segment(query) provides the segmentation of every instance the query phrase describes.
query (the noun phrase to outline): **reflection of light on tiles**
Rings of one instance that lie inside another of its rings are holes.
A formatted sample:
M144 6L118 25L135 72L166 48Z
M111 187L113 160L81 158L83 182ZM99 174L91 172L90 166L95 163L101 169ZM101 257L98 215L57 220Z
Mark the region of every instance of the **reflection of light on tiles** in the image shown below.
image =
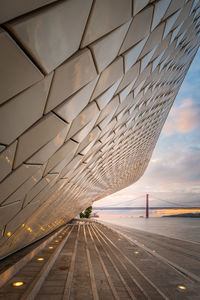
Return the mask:
M186 290L186 287L184 285L180 285L177 287L181 290Z
M17 281L19 282L14 282L11 284L15 287L19 287L23 285L25 283L21 281Z
M39 181L33 176L32 175L32 179L36 182Z
M7 232L7 236L10 237L11 236L11 232Z
M92 142L94 135L94 133L92 131L89 135L89 142Z
M139 251L134 251L135 254L139 254Z
M81 124L83 127L86 123L86 114L83 112L81 116Z
M10 165L11 163L11 161L7 155L5 158L5 159Z
M47 248L52 249L53 249L53 246L50 246Z
M42 257L37 258L38 261L43 261L45 259Z

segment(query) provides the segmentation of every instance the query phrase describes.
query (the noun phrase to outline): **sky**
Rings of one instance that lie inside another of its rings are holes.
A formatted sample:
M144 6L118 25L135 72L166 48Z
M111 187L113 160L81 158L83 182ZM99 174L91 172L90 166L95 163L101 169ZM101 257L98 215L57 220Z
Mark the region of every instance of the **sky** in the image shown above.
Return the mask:
M94 206L144 206L145 202L145 194L149 193L150 206L173 206L173 203L180 207L185 206L196 206L200 207L200 100L200 49L196 55L193 61L176 98L173 106L169 114L158 141L150 162L143 176L134 184L118 192L96 202Z

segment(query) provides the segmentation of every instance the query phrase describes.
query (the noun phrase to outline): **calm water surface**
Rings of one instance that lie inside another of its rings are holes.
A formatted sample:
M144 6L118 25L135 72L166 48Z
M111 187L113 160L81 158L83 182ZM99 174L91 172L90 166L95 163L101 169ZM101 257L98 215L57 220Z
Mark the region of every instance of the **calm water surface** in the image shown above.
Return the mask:
M161 218L152 217L148 219L143 218L139 218L119 217L116 216L116 218L110 218L108 217L104 218L100 217L98 221L103 221L118 225L141 230L145 231L159 234L171 237L200 243L200 218L181 218L175 217L171 218L169 217Z

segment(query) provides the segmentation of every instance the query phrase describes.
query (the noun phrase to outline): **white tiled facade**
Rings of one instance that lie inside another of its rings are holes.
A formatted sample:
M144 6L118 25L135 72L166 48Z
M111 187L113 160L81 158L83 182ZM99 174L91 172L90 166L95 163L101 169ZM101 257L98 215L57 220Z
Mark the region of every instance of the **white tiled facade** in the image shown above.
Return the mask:
M183 80L200 44L200 0L194 0L71 0L62 1L50 0L9 1L0 2L0 190L0 257L4 257L42 237L71 219L93 202L121 189L137 181L145 171L164 123Z

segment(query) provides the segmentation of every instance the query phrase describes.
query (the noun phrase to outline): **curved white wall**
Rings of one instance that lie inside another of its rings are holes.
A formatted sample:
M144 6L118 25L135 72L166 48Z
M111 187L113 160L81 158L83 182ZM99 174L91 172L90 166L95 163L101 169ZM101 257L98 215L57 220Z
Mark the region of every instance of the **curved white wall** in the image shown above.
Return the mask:
M16 8L8 0L0 10L0 20L2 24L0 30L0 177L0 228L1 232L0 247L0 258L7 255L45 235L72 218L94 201L130 185L140 178L147 166L163 125L186 73L198 48L200 39L200 1L168 0L153 1L143 0L106 0L26 1L20 0Z

